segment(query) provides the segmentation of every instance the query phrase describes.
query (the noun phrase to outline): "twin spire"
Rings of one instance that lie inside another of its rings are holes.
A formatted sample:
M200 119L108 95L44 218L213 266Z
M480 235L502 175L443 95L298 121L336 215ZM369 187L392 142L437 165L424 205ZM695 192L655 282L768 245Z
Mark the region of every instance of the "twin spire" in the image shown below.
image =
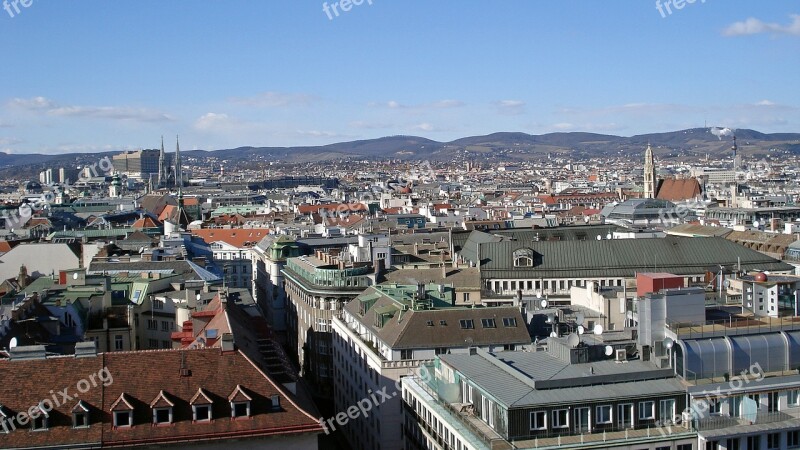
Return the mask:
M164 139L162 134L161 141L161 146L159 158L158 179L157 179L159 187L166 187L171 184L178 187L179 191L183 187L183 183L179 140L179 136L176 136L176 149L174 161L174 166L170 166L167 159L164 147Z

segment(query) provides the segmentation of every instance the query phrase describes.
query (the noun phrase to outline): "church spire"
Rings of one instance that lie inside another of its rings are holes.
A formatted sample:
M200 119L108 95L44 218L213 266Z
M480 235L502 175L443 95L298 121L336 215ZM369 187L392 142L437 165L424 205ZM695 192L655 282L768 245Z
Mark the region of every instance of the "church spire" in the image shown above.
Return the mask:
M652 199L656 197L656 168L655 166L652 148L649 141L645 152L644 173L644 190L643 197Z

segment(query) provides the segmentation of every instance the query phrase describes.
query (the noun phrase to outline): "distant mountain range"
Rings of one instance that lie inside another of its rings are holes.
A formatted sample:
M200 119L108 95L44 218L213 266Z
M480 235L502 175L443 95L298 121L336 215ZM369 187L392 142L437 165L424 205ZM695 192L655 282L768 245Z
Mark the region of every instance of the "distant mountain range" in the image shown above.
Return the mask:
M520 161L545 158L549 155L576 158L586 158L596 156L620 156L641 154L648 143L652 144L659 159L669 159L681 156L703 156L707 154L718 157L730 156L731 136L720 139L704 127L671 132L647 134L628 137L580 132L570 132L533 135L516 132L503 132L480 136L467 137L448 142L439 142L417 136L395 136L309 147L245 147L212 151L196 150L181 153L201 161L211 158L228 160L226 164L255 164L268 161L292 163L354 159L392 159L450 161L467 160ZM101 158L119 152L64 154L60 155L24 154L7 154L0 152L0 176L13 177L27 176L45 168L71 167L96 162ZM742 155L758 156L777 151L800 154L800 133L787 133L767 134L747 129L740 129L735 132Z

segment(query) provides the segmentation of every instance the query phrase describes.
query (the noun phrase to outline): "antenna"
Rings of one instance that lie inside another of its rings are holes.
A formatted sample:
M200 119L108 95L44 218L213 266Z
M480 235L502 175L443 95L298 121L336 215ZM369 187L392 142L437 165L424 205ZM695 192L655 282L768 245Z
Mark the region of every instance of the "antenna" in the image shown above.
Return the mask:
M573 348L577 347L580 343L580 337L576 334L573 333L568 336L567 341L568 345L572 348Z

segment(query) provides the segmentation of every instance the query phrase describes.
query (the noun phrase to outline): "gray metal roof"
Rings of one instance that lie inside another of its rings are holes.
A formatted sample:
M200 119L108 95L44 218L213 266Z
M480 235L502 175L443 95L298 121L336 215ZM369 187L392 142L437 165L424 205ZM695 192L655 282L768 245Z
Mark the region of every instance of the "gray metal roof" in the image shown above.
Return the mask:
M634 361L619 363L612 361L603 361L584 364L567 364L545 352L502 352L492 356L479 351L478 355L456 354L440 356L441 360L462 374L472 383L504 405L509 408L547 405L572 404L579 402L655 397L666 394L686 392L684 386L674 377L663 377L664 371L644 362ZM534 386L536 380L551 380L559 379L580 378L582 384L591 383L594 377L598 384L537 390ZM624 380L626 375L640 377L637 381ZM620 377L621 382L609 382L609 377Z
M678 275L704 274L710 267L734 266L740 262L744 271L754 270L778 272L795 270L792 266L728 240L716 237L702 238L691 238L668 236L664 238L581 241L555 241L542 242L508 241L480 244L481 279L506 278L552 278L633 277L637 272L650 271L669 272ZM513 251L523 248L533 249L534 255L534 267L513 267ZM460 253L468 260L477 260L477 246L469 246Z

